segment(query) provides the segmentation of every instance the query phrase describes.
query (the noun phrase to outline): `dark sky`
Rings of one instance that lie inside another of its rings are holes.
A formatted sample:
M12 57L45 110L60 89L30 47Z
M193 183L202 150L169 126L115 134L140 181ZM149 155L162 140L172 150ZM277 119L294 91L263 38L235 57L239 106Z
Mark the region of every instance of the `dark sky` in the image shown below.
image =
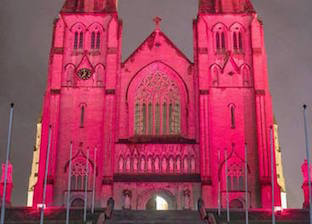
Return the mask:
M52 36L52 24L64 0L1 0L0 15L0 128L0 162L4 162L6 145L9 110L9 103L13 100L16 104L14 122L12 148L12 161L14 168L14 182L13 201L14 205L25 205L28 180L30 171L35 134L35 124L41 110L42 98L46 83L48 55ZM301 167L305 153L304 137L302 119L301 105L306 102L310 107L308 120L310 129L312 122L312 87L312 64L311 43L312 31L311 0L253 0L253 3L264 23L269 72L270 86L272 95L275 114L280 126L280 140L283 154L284 170L287 182L288 201L290 207L301 207L303 198L301 187L302 182ZM152 20L155 15L163 18L162 29L192 61L192 20L197 14L197 0L119 0L119 14L124 23L123 38L123 58L127 57L147 36L152 31L154 26Z

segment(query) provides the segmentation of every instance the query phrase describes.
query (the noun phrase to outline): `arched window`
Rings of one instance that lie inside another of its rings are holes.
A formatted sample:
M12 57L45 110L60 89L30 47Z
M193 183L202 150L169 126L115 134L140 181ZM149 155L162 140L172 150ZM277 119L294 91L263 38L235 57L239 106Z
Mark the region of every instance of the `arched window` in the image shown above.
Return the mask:
M234 31L233 34L233 49L236 51L242 51L243 49L242 33L239 31Z
M84 42L83 32L80 32L79 37L79 49L82 49L83 47L83 40Z
M226 50L226 46L225 33L223 31L219 31L217 32L216 33L216 49L220 51L224 51Z
M96 49L100 49L101 36L100 32L97 32L96 45Z
M216 51L220 53L224 53L226 50L226 26L224 24L220 23L219 23L215 25L212 30L214 38L215 43L215 47Z
M244 47L243 44L243 38L244 28L241 24L237 23L234 23L230 28L232 35L232 41L233 51L237 53L238 53L242 52Z
M81 106L80 121L80 128L83 128L84 127L84 123L85 109L85 105L83 105Z
M78 47L78 35L79 35L77 31L76 31L74 35L74 49L77 49Z
M95 32L92 32L91 35L91 49L94 49L95 47Z
M153 135L175 135L180 134L181 118L181 108L179 88L174 81L170 79L167 75L159 73L147 75L139 86L136 92L136 97L135 102L138 102L135 106L135 113L134 118L135 122L134 127L134 131L136 135L146 135L144 134ZM137 108L142 104L142 108L139 115ZM142 126L141 131L137 128ZM139 117L143 117L140 120Z
M231 128L234 129L235 127L235 109L234 105L231 105L230 108L231 123Z

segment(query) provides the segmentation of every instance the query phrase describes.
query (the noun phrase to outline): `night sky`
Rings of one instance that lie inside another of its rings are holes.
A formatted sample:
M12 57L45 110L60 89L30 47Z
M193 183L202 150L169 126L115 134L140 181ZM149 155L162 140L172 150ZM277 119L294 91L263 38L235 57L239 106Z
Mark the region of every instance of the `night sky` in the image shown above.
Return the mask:
M7 132L10 102L15 102L16 106L14 121L11 158L14 170L14 180L13 205L26 205L26 194L31 166L33 147L35 140L35 125L42 106L42 98L46 84L48 56L51 43L53 21L62 5L63 0L1 0L0 15L0 119L0 162L4 162L7 139ZM304 159L305 153L302 112L302 104L306 102L310 106L308 118L311 138L312 131L312 73L312 56L311 45L312 29L312 0L253 0L254 5L264 24L269 73L270 87L273 98L274 111L280 127L280 139L283 155L284 171L286 178L289 207L301 207L303 203L301 165ZM197 0L119 0L119 15L124 24L123 35L123 59L127 58L135 49L153 30L154 26L152 18L159 15L163 20L161 25L162 29L175 44L193 61L192 22L197 13Z

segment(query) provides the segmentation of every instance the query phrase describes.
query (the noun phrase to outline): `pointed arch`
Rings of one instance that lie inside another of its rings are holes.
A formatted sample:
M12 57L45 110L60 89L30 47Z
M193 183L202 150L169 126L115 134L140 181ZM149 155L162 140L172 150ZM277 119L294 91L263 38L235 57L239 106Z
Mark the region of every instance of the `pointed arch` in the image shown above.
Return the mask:
M65 64L64 70L65 68L65 82L64 82L66 86L74 86L75 82L73 81L75 81L74 77L75 69L75 65L71 63L70 63L66 65Z
M227 47L227 28L225 24L218 22L220 23L215 24L212 28L214 47L214 48L216 51L221 53L226 51Z
M237 22L235 22L230 26L230 30L232 38L231 37L232 43L232 48L234 52L238 53L243 52L244 48L245 30L246 30L244 26L241 24Z
M105 72L105 66L102 64L100 63L95 66L95 76L96 86L101 87L103 87L105 83L106 79Z
M210 66L211 81L211 85L214 86L219 86L219 77L222 70L222 69L218 64L214 64Z
M240 73L242 76L243 86L252 86L252 78L251 69L247 64L243 64L240 68Z
M188 93L186 85L179 75L172 68L161 62L157 61L142 68L132 79L129 83L126 93L126 100L129 106L129 121L130 133L136 135L163 136L168 135L180 135L183 130L182 128L187 125L186 118L186 106L188 102ZM141 111L137 111L139 107ZM170 104L172 108L170 109Z

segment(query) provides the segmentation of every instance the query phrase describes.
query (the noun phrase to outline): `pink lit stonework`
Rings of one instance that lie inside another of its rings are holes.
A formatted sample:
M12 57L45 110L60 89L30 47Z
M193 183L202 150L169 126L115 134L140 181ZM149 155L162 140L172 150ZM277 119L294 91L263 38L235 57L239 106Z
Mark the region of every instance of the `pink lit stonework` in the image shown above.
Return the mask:
M122 24L116 10L116 0L66 0L59 17L55 22L49 64L48 81L44 97L40 155L38 178L34 193L33 206L42 203L49 125L52 125L52 137L47 185L47 206L64 206L66 202L70 143L73 143L71 204L76 207L83 204L85 177L88 163L88 197L91 204L93 176L94 170L96 174L95 202L97 207L104 207L110 197L114 197L116 210L122 208L142 210L153 207L152 199L159 196L166 200L169 209L196 209L197 200L201 197L208 208L218 208L218 186L220 182L220 199L222 207L226 208L225 164L227 159L230 207L245 207L244 177L248 174L249 190L249 206L253 208L271 208L270 128L273 124L272 104L268 84L267 63L262 24L249 0L200 0L198 17L193 21L194 45L194 60L189 60L160 29L160 18L155 18L156 28L127 60L121 62ZM276 206L280 206L280 191L274 171L275 197ZM244 172L245 142L248 147L248 173ZM88 149L90 153L88 161L86 157Z

